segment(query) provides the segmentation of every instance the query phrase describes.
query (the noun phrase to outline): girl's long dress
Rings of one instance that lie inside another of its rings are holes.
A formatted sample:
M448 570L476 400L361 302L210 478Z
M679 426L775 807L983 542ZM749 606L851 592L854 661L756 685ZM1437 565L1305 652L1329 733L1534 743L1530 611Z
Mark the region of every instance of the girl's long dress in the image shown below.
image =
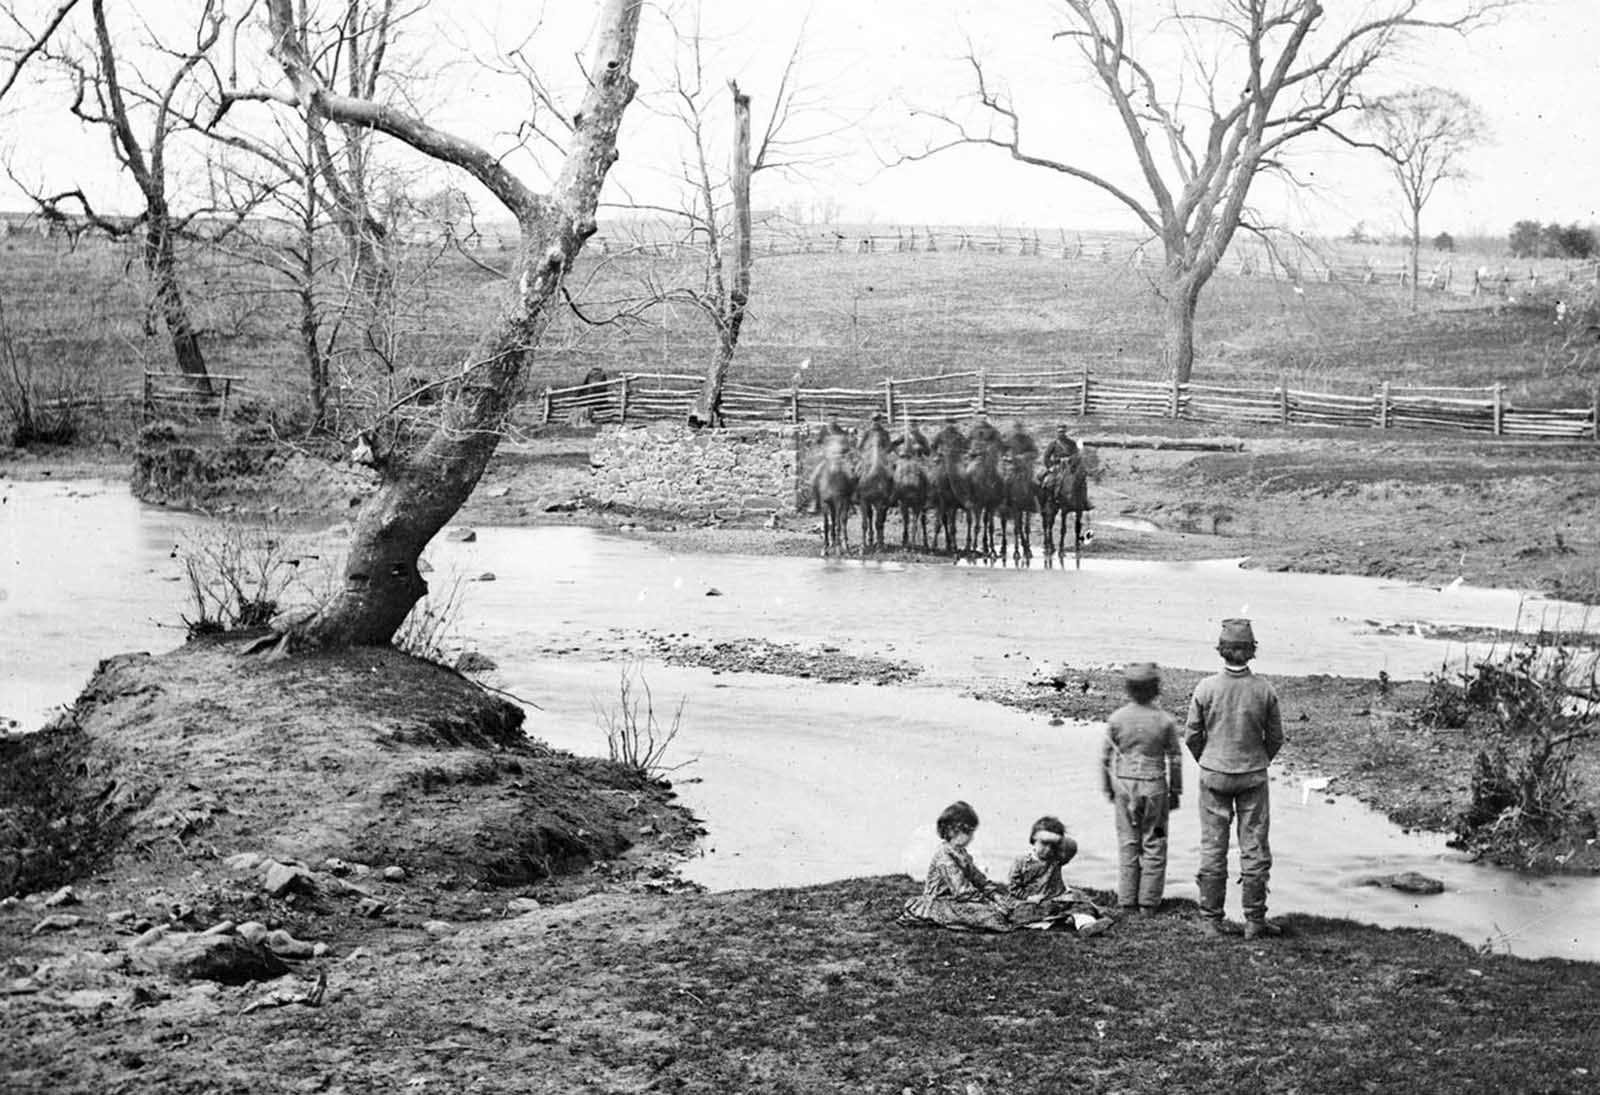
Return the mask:
M904 922L935 925L964 931L1008 932L1017 927L1009 919L1012 903L1001 888L990 882L964 849L945 844L935 854L930 863L922 895L907 902L901 917Z

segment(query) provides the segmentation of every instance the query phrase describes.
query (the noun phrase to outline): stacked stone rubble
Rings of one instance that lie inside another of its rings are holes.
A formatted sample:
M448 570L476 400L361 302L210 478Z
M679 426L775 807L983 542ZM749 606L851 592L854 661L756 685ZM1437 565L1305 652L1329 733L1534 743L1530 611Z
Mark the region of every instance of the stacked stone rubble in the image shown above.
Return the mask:
M590 453L595 475L592 493L598 502L696 516L726 517L796 513L801 431L792 426L761 426L697 431L676 423L657 422L646 426L608 426L599 430Z

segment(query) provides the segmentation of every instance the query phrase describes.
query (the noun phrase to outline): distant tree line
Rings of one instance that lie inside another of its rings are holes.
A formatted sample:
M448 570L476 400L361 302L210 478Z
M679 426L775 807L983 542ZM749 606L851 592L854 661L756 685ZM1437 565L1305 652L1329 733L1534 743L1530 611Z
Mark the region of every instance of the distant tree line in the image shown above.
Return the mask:
M1597 249L1596 235L1592 228L1586 228L1574 223L1564 226L1557 223L1542 224L1533 220L1519 220L1513 225L1508 242L1509 251L1513 257L1548 257L1586 259L1594 256Z

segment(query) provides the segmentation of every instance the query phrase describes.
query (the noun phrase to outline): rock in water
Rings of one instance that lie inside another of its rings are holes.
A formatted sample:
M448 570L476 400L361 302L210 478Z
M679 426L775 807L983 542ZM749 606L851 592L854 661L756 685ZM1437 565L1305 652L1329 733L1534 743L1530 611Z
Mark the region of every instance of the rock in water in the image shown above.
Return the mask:
M1391 888L1400 892L1417 895L1435 895L1443 892L1445 888L1443 881L1411 871L1396 874L1368 876L1359 880L1359 885Z

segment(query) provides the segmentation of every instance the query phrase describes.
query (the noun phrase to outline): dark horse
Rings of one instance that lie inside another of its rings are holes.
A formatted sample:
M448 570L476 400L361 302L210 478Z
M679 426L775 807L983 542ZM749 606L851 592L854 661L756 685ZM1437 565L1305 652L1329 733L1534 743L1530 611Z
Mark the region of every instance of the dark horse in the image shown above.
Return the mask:
M1046 469L1039 481L1039 504L1042 518L1044 554L1046 558L1064 555L1066 536L1066 515L1073 515L1073 542L1075 562L1081 562L1081 549L1085 540L1084 515L1093 508L1089 500L1087 471L1080 453L1074 452ZM1058 516L1061 524L1059 541L1055 534L1055 526Z
M895 475L896 459L888 432L880 428L867 430L862 437L856 495L862 522L862 555L869 549L882 551L885 547L884 531L888 510L895 498Z
M842 434L828 435L822 444L822 454L811 476L813 493L823 518L823 555L848 551L848 517L854 502L857 483L855 460L848 437Z

